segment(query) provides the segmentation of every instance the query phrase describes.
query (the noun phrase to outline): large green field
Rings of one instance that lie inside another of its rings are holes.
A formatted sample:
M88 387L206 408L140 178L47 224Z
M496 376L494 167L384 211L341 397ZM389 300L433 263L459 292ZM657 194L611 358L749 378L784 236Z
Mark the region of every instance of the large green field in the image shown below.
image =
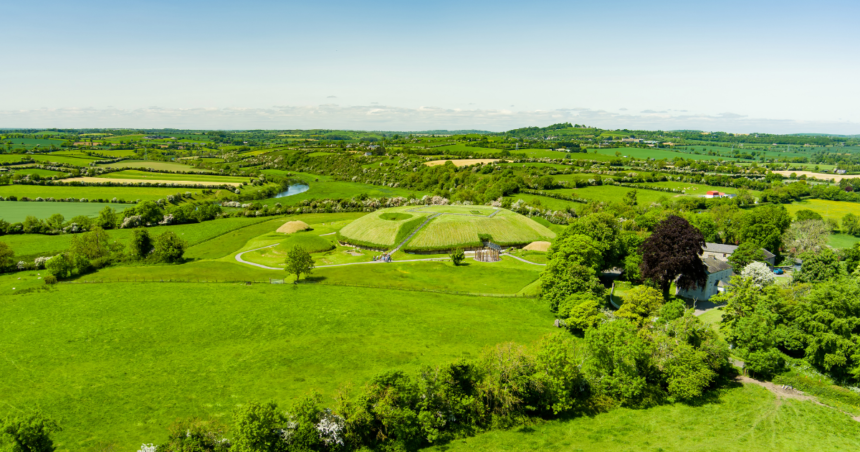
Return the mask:
M750 384L721 390L710 400L700 405L675 404L646 409L617 409L600 415L589 415L503 431L494 431L474 437L427 449L429 451L545 451L549 452L602 451L844 451L860 449L860 423L834 409L811 402L777 398L766 389Z
M69 198L104 199L109 200L115 197L121 200L131 201L142 200L140 201L162 199L169 195L180 193L190 192L197 196L201 194L202 189L196 188L177 187L173 188L163 187L119 186L52 186L30 185L8 185L0 187L0 196L9 197L7 196L27 197L34 199L38 197L61 199Z
M212 250L195 250L194 245L244 227L258 223L273 220L269 218L240 217L215 220L202 223L152 227L147 229L152 235L158 235L170 229L191 246L189 250L190 258L198 257L192 252L204 252ZM67 249L70 245L73 234L52 235L30 234L14 234L0 237L0 241L6 242L19 257L32 257L54 255ZM115 229L106 231L112 239L125 243L132 235L132 229ZM215 248L227 246L232 242L228 240L214 243ZM213 257L220 257L243 246L244 241L224 254L220 254ZM276 220L271 224L274 225L283 220Z
M10 138L2 141L2 145L4 146L8 143L12 144L13 149L25 149L29 150L37 148L43 149L48 149L52 146L59 147L65 141L61 140L42 138Z
M598 149L599 153L615 157L617 151L623 156L631 157L639 159L647 159L652 158L657 160L662 159L672 160L679 157L684 159L701 160L723 160L734 161L738 159L733 158L707 155L705 154L696 154L672 151L671 149L659 148L648 148L623 147L619 148L606 148Z
M26 155L37 162L42 163L46 163L51 162L68 164L76 166L88 166L90 162L97 159L81 155L76 157L65 155L61 153L51 153L47 154L40 154ZM17 162L22 160L23 155L19 154L0 154L0 162Z
M173 171L183 171L200 172L205 170L200 169L179 163L156 161L125 160L115 163L98 165L102 167L117 168L149 168L154 170Z
M817 199L808 199L786 205L787 210L793 215L799 210L811 210L819 214L826 219L833 219L841 222L841 220L846 214L851 213L855 215L860 215L860 203L847 202L841 201L833 201Z
M46 219L55 214L61 214L68 220L76 216L82 215L90 217L96 216L105 206L109 206L119 212L131 205L125 204L93 203L67 202L28 202L0 201L0 219L4 220L10 223L21 222L28 216L34 216L40 219Z
M635 189L625 187L610 185L605 185L601 186L593 186L571 189L557 189L546 192L557 193L568 196L608 203L611 202L620 202L625 198L626 194ZM674 193L643 189L637 189L637 199L639 204L649 204L653 202L657 202L662 198L671 198L678 195ZM528 198L528 194L523 196Z
M193 174L158 173L145 171L131 170L124 170L97 176L101 178L139 180L142 181L153 180L190 181L217 182L236 183L249 182L251 178L247 177Z
M484 347L505 341L530 342L552 330L552 317L541 302L525 299L504 299L376 289L343 288L315 285L251 285L172 283L110 283L106 284L61 284L51 291L0 297L0 354L8 365L0 366L0 389L8 411L24 406L39 406L44 412L61 420L64 430L56 436L59 451L136 450L141 443L164 441L168 424L180 417L216 418L229 423L234 408L250 401L276 400L285 404L313 389L330 397L338 387L348 383L360 385L382 370L416 371L421 365L446 363L459 358L475 358ZM9 294L41 283L35 273L0 277L0 293Z
M39 168L28 167L24 168L18 167L12 167L11 169L13 174L30 175L37 175L43 178L48 178L56 176L63 176L67 174L65 173L51 170L47 170Z

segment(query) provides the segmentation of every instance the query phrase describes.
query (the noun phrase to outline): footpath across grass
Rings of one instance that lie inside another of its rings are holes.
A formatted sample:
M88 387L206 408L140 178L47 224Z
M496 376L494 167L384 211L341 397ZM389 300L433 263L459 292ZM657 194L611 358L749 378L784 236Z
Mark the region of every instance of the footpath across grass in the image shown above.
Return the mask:
M596 451L846 451L860 449L860 424L836 410L807 401L779 400L766 389L753 385L746 385L723 390L712 400L699 406L676 404L647 409L618 409L602 414L549 422L540 425L504 431L494 431L474 437L427 449L428 452L491 451L545 451L549 452Z
M56 435L59 451L137 450L141 443L165 441L168 424L181 417L215 418L229 423L234 409L248 402L274 400L284 405L314 389L328 401L338 387L349 383L360 385L379 372L389 370L415 371L424 365L448 363L460 358L476 358L484 347L507 341L528 343L552 331L552 316L541 302L528 299L505 299L415 292L308 285L152 283L60 284L44 292L10 295L27 287L45 287L33 271L0 277L0 357L0 385L5 415L27 407L38 407L61 422L64 430Z

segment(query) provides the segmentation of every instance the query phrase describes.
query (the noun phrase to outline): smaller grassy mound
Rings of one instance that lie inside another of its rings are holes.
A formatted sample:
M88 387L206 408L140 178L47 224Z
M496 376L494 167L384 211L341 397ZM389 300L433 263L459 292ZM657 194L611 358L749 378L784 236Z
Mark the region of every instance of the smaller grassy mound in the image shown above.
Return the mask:
M330 250L335 248L334 244L325 238L314 235L298 233L288 236L286 240L274 247L272 252L276 254L280 254L284 255L295 246L299 246L309 253L316 253Z
M539 251L546 252L550 248L551 244L550 242L542 241L536 241L524 246L523 250L535 251Z
M288 222L278 228L276 232L290 234L300 231L304 231L309 229L309 226L305 222L296 220Z

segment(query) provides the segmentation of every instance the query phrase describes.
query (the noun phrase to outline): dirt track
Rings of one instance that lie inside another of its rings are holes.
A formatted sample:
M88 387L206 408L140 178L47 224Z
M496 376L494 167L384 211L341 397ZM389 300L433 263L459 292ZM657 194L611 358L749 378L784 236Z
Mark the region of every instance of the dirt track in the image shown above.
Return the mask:
M831 406L821 403L817 397L804 394L804 393L793 388L787 388L782 386L776 385L771 382L765 382L757 380L744 376L737 376L735 380L745 384L754 384L762 387L774 394L777 398L777 405L781 404L781 399L791 399L803 401L809 401L818 405L837 410L849 416L855 421L860 422L860 417Z

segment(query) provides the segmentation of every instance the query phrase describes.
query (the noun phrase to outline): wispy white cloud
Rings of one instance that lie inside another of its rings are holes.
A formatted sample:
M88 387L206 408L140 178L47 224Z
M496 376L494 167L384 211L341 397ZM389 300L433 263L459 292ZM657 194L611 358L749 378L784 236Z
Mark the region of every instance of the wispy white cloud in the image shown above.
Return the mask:
M860 122L822 122L758 118L728 112L712 115L660 110L645 110L638 114L581 108L570 108L547 110L516 111L512 109L456 109L432 107L407 108L381 105L347 106L325 104L309 106L274 106L270 108L167 108L153 107L134 109L98 108L73 108L18 110L0 110L0 127L46 127L73 128L96 127L225 129L297 129L320 128L377 130L478 129L497 131L529 126L542 126L566 121L611 129L659 129L663 130L694 129L713 131L791 133L808 132L850 134L860 133Z

